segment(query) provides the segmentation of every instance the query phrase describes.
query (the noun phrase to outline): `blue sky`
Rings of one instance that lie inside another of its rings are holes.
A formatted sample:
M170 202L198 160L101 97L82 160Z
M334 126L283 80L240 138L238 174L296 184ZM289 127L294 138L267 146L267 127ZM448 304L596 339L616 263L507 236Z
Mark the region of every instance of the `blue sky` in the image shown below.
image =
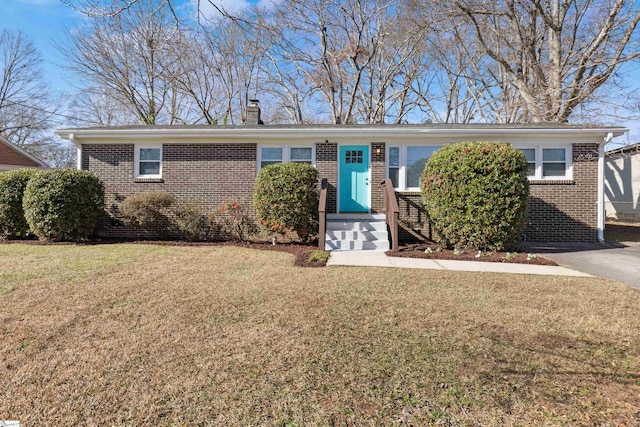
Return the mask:
M75 89L73 85L73 77L60 66L65 62L56 48L54 43L63 41L65 28L72 28L80 24L83 19L82 15L61 4L59 0L0 0L0 29L8 29L21 30L31 39L38 50L42 53L44 61L43 66L45 77L49 85L59 95L72 95ZM634 64L623 69L627 82L636 88L640 88L640 65ZM636 122L615 123L632 128L631 135L620 138L617 144L623 144L640 141L640 124ZM231 11L236 12L249 3L254 3L258 0L214 0L219 4ZM193 0L177 0L184 5ZM275 0L260 0L264 2L269 2Z
M21 30L29 37L43 57L44 61L43 68L48 84L58 93L65 92L69 85L66 71L61 68L63 61L54 45L54 41L62 41L65 27L74 27L80 22L81 16L56 0L0 0L0 28L4 29Z

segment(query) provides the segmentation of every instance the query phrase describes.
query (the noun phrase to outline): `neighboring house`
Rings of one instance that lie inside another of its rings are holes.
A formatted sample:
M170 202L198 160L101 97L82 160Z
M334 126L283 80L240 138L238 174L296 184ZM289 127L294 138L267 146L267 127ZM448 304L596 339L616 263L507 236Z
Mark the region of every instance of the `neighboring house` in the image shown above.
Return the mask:
M624 147L606 153L605 172L605 176L606 186L605 190L606 202L606 214L607 218L623 221L627 221L640 222L640 143L635 144Z
M50 167L46 163L19 147L0 136L0 172L25 168L32 168L45 169Z
M110 218L102 231L107 236L130 236L131 232L118 219L118 206L126 197L138 192L157 190L169 191L182 200L196 199L211 212L227 200L239 201L253 213L252 200L255 179L260 168L273 163L294 161L313 164L328 182L328 201L327 247L335 249L384 248L388 245L383 213L384 188L380 184L386 177L392 180L399 206L399 216L407 231L428 234L427 220L420 200L419 177L427 158L442 145L463 141L504 141L523 151L528 159L531 200L525 236L526 241L601 241L604 225L604 144L613 137L625 134L626 128L565 125L460 125L450 124L428 125L260 125L260 110L256 104L249 107L249 124L242 126L138 126L68 129L56 131L58 135L74 142L78 149L78 167L95 173L104 181Z

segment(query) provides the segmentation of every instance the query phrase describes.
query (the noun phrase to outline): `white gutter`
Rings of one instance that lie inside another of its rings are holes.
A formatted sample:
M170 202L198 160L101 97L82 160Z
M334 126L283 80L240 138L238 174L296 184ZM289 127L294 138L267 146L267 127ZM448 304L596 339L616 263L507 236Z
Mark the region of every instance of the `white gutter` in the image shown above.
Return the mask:
M605 152L605 145L611 141L613 137L613 133L609 132L604 139L599 145L598 150L598 189L597 212L597 236L600 243L604 244L605 242L604 232L605 228L605 212L604 189L604 174Z
M241 127L233 128L212 126L199 128L169 127L122 129L62 129L55 132L61 138L70 139L73 134L79 140L106 143L113 140L148 139L156 141L158 137L171 138L175 140L197 138L221 138L228 142L235 140L247 141L257 138L263 141L267 139L297 139L304 138L318 140L359 137L364 138L409 138L434 136L467 137L472 138L480 135L495 136L565 136L570 137L613 133L615 137L624 134L627 128L566 128L562 129L518 128L450 128L398 127L394 128L357 126L347 128L335 127L296 127L284 128L266 125L258 127Z

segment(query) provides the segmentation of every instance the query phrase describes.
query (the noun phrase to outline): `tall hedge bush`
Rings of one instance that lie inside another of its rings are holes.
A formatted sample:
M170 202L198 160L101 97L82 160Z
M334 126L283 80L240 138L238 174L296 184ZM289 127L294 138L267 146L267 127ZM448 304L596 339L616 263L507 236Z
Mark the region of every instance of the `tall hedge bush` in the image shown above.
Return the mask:
M259 222L271 232L284 233L291 231L295 231L301 240L305 241L316 235L318 231L318 193L316 187L318 176L317 169L308 164L298 163L284 163L270 165L261 169L256 180L254 196L254 205Z
M427 162L421 180L423 201L429 218L435 230L447 245L462 248L472 248L480 250L502 250L511 246L520 240L526 219L529 194L529 188L526 174L527 163L523 153L504 143L494 142L466 142L446 146L437 151Z
M43 240L67 240L76 241L86 239L91 236L99 219L104 215L104 188L98 177L90 172L70 169L61 169L41 172L37 173L28 183L24 193L23 206L26 219L32 232Z
M38 171L34 169L19 169L0 173L0 237L5 238L23 238L28 236L29 232L29 226L24 216L23 203L23 194L28 182Z

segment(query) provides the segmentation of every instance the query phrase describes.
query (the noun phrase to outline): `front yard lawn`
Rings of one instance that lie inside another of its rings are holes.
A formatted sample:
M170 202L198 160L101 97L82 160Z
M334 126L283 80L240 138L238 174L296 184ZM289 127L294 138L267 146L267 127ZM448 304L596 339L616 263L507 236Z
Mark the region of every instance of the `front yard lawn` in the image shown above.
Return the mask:
M640 291L613 282L597 279L365 268L308 269L293 266L291 254L231 247L179 247L127 244L84 246L63 245L43 246L13 244L0 247L0 419L20 420L22 425L429 425L638 425L640 418Z

